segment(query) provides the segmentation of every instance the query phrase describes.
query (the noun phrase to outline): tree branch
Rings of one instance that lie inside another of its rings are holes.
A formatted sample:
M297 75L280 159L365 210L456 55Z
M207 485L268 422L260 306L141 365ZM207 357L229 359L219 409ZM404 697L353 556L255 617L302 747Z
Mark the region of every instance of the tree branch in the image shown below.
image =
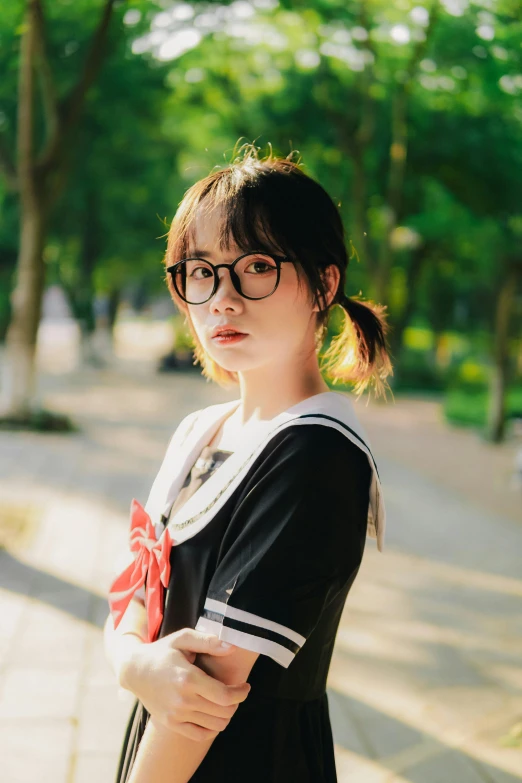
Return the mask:
M26 9L23 25L20 48L20 60L18 94L17 141L18 171L22 198L30 197L32 193L33 176L34 90L34 62L35 40L33 2L29 0Z
M47 53L44 12L41 0L33 0L32 4L35 33L35 49L37 69L42 98L46 131L46 140L43 155L46 150L54 145L56 136L59 132L59 109L54 80Z
M69 135L76 125L83 109L87 93L98 75L102 62L103 52L114 7L116 0L106 0L96 29L93 34L82 72L78 80L64 101L58 131L52 141L39 158L37 166L46 173L54 167L59 157L62 146Z

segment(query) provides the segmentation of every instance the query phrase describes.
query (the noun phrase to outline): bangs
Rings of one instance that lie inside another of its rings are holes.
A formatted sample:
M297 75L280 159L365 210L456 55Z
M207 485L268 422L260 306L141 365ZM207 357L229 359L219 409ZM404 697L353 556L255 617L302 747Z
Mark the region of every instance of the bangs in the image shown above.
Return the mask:
M165 259L165 267L172 266L184 258L196 254L196 225L202 214L209 215L216 209L220 211L216 238L221 252L229 252L232 246L238 247L238 255L256 250L285 256L293 262L299 289L308 288L311 298L319 304L324 296L324 282L321 271L331 263L345 270L348 261L344 244L344 230L338 211L326 191L290 160L270 159L247 158L224 169L215 171L189 188L180 203L170 228ZM175 302L179 304L168 276L167 283Z
M218 234L219 249L227 252L233 244L242 252L256 250L289 256L297 266L303 239L299 229L303 220L298 220L295 211L296 204L294 179L286 173L249 165L241 170L231 168L217 172L189 188L177 211L170 232L168 264L173 264L190 254L195 247L196 218L200 213L209 214L216 209L221 210Z
M250 250L262 250L269 253L284 254L285 238L278 242L271 227L270 217L261 206L256 204L255 199L251 198L248 204L239 193L227 203L220 199L212 200L208 197L199 205L206 212L210 212L214 209L223 209L219 225L218 236L219 248L223 251L229 251L232 246L236 245L240 252L246 252ZM187 253L191 247L195 247L195 213L199 210L195 210L185 235L185 241Z

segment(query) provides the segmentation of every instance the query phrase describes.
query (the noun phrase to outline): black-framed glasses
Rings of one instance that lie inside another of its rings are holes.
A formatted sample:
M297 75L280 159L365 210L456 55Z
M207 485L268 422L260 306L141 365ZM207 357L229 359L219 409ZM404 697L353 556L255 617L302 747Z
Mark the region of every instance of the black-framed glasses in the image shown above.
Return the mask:
M273 254L262 251L248 251L237 258L230 264L213 264L207 260L196 257L185 258L166 269L171 276L176 293L188 304L204 304L216 293L220 281L217 270L222 267L229 270L235 290L244 298L255 300L266 298L274 293L279 284L282 262L291 261L287 256Z

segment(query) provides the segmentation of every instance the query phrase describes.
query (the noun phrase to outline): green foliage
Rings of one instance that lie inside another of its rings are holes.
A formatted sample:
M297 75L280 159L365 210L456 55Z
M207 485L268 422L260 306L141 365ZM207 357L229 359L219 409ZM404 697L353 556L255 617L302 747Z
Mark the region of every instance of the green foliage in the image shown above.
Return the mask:
M320 180L339 206L353 251L347 275L346 293L373 297L381 272L386 283L382 295L398 339L394 390L440 390L446 385L457 395L456 366L463 373L466 336L486 357L491 350L496 297L508 263L520 258L522 229L522 22L514 4L507 2L464 4L459 15L440 3L320 0L307 5L283 0L279 5L253 6L251 15L241 4L199 3L183 6L162 0L118 4L101 75L88 98L84 119L70 154L70 182L52 217L45 257L50 280L60 280L70 292L109 293L138 285L150 294L165 290L162 262L167 229L186 188L209 172L230 162L238 141L253 141L264 150L301 157L304 170ZM102 2L45 2L50 63L61 98L79 73ZM23 2L5 3L0 11L0 141L14 155L18 54ZM0 179L0 333L8 315L8 295L18 240L18 203ZM400 190L388 262L383 253L390 224L390 199L395 186ZM390 150L402 99L405 103L403 148ZM392 178L392 165L402 153L407 157L402 180ZM174 51L171 41L192 33L195 44ZM180 350L188 336L176 326ZM458 394L470 391L459 377Z
M46 432L77 433L81 429L73 422L71 418L64 414L60 414L40 408L32 410L27 416L19 417L10 417L4 416L0 417L0 431L27 431Z
M443 409L446 420L451 423L476 427L485 428L487 422L489 399L489 388L491 377L491 365L484 359L477 358L476 353L470 351L460 360L453 363L448 369L446 376L446 391L444 397ZM517 415L522 416L522 384L514 382L508 387L505 401L507 418Z
M424 351L405 349L401 354L401 361L392 380L391 385L394 391L403 392L439 392L443 390L445 385L445 376L443 371L434 360L433 353L429 351Z
M467 386L452 388L444 395L443 410L445 418L451 424L476 427L482 429L486 427L488 411L488 387L467 385ZM509 387L506 396L506 413L508 419L513 417L522 415L522 385Z

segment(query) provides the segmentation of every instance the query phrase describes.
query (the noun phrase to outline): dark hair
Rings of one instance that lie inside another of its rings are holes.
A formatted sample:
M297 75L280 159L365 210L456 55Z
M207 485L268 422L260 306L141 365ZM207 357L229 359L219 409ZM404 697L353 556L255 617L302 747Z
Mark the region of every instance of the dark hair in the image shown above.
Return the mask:
M198 181L186 191L170 227L165 258L165 266L172 265L188 254L192 237L196 212L201 204L210 212L216 206L223 206L224 218L220 227L219 248L227 250L231 237L243 252L253 248L288 255L294 262L300 284L307 280L314 304L320 305L317 315L316 350L321 350L328 331L328 323L334 304L344 309L343 325L321 357L320 368L332 383L341 382L355 383L354 392L360 394L374 383L376 397L385 390L385 378L393 372L386 344L387 325L383 306L349 297L345 294L346 272L349 262L345 243L343 223L337 207L322 186L302 171L298 164L289 159L270 154L260 160L257 148L252 144L245 144L243 157L236 157L231 164ZM188 316L187 320L195 345L195 362L199 361L206 377L225 387L238 383L237 373L226 370L217 364L203 349ZM337 291L329 306L325 307L327 288L322 273L332 263L339 269L340 277ZM167 273L166 281L173 300L179 310L188 315L188 308L177 294Z

